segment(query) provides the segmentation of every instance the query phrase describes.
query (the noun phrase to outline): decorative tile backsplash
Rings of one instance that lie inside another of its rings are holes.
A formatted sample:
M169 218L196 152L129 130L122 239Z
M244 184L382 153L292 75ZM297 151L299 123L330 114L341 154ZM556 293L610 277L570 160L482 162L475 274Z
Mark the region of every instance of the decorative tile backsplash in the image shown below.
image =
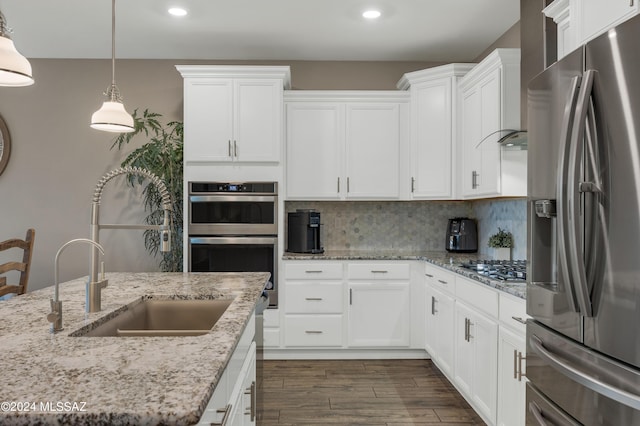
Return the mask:
M289 201L285 203L285 212L291 212L300 209L314 209L321 212L322 229L321 238L323 247L328 250L406 250L410 251L423 250L427 251L444 250L447 223L449 218L458 217L470 217L478 219L479 253L493 256L493 249L487 247L488 238L499 227L511 231L514 235L515 246L512 253L514 259L524 259L526 255L526 201L522 200L454 201L383 201L377 202Z

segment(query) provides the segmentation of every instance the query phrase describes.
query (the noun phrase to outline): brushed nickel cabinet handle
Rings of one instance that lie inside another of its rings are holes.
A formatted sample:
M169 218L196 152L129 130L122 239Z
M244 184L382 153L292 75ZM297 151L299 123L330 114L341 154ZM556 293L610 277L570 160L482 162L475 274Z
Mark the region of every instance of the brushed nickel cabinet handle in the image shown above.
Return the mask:
M448 283L447 281L441 280L440 279L437 281L443 284L447 285Z
M320 270L305 270L305 273L321 273L324 271Z
M350 192L350 179L351 178L347 177L347 193Z
M431 298L431 312L434 317L436 313L435 305L437 301L433 295Z
M349 292L349 304L352 305L352 298L353 300L352 294L352 290L350 287Z
M415 179L413 176L411 179L411 192L414 193L415 189Z
M244 394L246 395L250 395L250 407L246 408L245 415L250 415L250 420L252 423L255 419L256 411L256 383L257 382L253 381L250 386L251 387L246 388Z
M340 177L338 177L337 180L337 192L340 193Z
M518 322L526 325L527 322L521 317L512 316L512 319Z
M430 274L426 273L425 274L426 276L430 278L433 278L434 276Z
M310 301L320 301L324 300L322 298L314 297L309 297L305 298L305 300Z
M236 157L238 157L237 152L237 145L235 139L233 143L234 149L234 157L238 158Z
M378 274L384 274L389 272L386 270L371 270L371 273Z
M231 157L232 157L231 142L231 140L228 140L228 156Z
M217 413L224 413L224 414L220 422L210 422L210 426L226 426L232 409L232 404L227 404L225 408L216 410Z
M305 330L305 333L308 334L322 334L323 332L324 331L314 330Z
M522 368L522 361L527 359L522 354L522 352L518 352L518 373L517 378L520 383L522 381L522 377L526 377L526 374L523 373Z
M513 351L513 373L514 379L517 379L518 375L518 352L515 348Z

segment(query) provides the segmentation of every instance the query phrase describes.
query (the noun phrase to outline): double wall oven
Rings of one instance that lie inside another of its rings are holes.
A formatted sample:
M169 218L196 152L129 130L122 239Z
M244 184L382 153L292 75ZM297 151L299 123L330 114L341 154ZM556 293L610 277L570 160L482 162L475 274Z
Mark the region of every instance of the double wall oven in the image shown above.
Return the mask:
M189 182L188 221L189 242L188 247L188 264L190 272L271 272L271 280L266 287L269 298L269 307L276 307L278 302L277 288L278 272L278 198L276 182Z

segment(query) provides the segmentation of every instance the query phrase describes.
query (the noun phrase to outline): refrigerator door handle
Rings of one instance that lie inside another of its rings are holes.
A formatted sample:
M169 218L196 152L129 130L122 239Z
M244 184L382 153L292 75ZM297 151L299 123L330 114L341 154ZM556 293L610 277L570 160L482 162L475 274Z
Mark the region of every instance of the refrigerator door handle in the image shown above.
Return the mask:
M563 281L567 295L569 305L574 312L580 312L576 302L575 293L573 289L571 275L569 270L570 266L568 250L568 242L569 240L567 222L568 224L568 211L566 187L568 183L568 172L569 152L571 145L573 123L578 94L581 80L581 76L575 76L571 82L570 95L566 103L565 110L563 116L559 166L557 188L558 243L559 271L560 277Z
M584 230L580 219L581 203L580 180L579 175L584 154L584 140L587 123L587 115L591 102L591 96L595 74L595 70L586 70L584 75L578 98L569 151L568 174L567 190L568 194L567 200L568 208L567 216L568 222L568 233L569 240L567 244L571 274L575 288L576 296L582 315L589 317L593 317L593 307L590 298L584 258L582 253Z
M544 344L536 335L532 335L529 340L530 346L543 360L569 378L585 387L636 410L640 410L640 395L628 392L615 386L605 382L582 371L563 359L558 355L545 348ZM593 365L593 370L597 369L598 366Z

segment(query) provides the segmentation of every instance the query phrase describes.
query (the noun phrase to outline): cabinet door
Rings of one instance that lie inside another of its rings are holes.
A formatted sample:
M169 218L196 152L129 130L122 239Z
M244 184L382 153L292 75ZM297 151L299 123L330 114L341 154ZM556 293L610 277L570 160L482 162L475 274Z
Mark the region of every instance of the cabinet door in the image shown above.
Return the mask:
M234 80L234 125L233 154L236 160L242 161L265 162L280 161L280 151L282 135L282 80Z
M394 199L399 197L399 158L401 131L400 126L400 105L396 103L346 104L346 172L347 180L346 197L353 199L361 198Z
M496 133L494 137L489 136L493 133L500 130L502 109L501 108L501 86L500 82L501 70L497 69L486 79L480 85L480 97L481 133L480 138L477 143L486 138L476 151L476 155L480 156L480 174L478 178L478 188L475 195L500 195L500 147L496 142L501 135Z
M233 131L232 127L233 117L233 90L232 79L185 79L184 88L184 157L186 162L231 161L232 155Z
M476 151L476 146L481 139L481 133L482 125L480 112L481 104L480 91L475 89L463 92L462 103L462 121L461 128L462 132L463 166L461 173L461 187L463 196L474 196L479 182L479 175L481 171L481 160Z
M256 425L256 420L257 408L256 404L257 394L256 369L256 356L255 345L249 353L243 369L243 378L242 411L243 418L241 424L245 426Z
M579 19L581 35L581 39L583 43L589 40L638 13L638 2L634 0L609 0L605 1L599 0L579 0L581 1L571 2L572 7L577 8Z
M421 85L413 90L412 107L411 153L412 199L443 199L452 198L452 91L450 77Z
M518 374L520 372L524 375L524 361L520 362L518 358L518 354L524 356L526 347L524 338L509 331L500 326L499 337L498 390L498 426L524 425L526 408L525 395L526 379Z
M454 351L454 298L428 286L427 291L427 334L426 339L427 345L427 350L431 355L433 360L438 366L443 373L450 377L453 373Z
M341 131L340 106L334 103L287 103L286 108L286 136L287 154L286 163L287 199L338 199L340 190L340 176L342 168L341 162L344 139ZM347 182L342 182L345 187Z
M409 345L410 335L410 316L409 283L392 282L356 283L351 282L349 286L350 290L349 303L349 333L348 340L351 347L392 347L396 346L405 347Z
M455 336L456 341L455 364L455 374L454 379L459 388L464 395L484 418L495 424L497 408L497 350L498 340L497 333L498 327L496 322L473 310L458 301L455 305L455 323L456 327Z
M490 420L495 425L497 413L497 357L498 335L498 327L496 322L480 314L475 313L471 320L470 329L470 339L474 346L473 350L474 354L472 372L473 370L473 400L477 409L485 418Z

